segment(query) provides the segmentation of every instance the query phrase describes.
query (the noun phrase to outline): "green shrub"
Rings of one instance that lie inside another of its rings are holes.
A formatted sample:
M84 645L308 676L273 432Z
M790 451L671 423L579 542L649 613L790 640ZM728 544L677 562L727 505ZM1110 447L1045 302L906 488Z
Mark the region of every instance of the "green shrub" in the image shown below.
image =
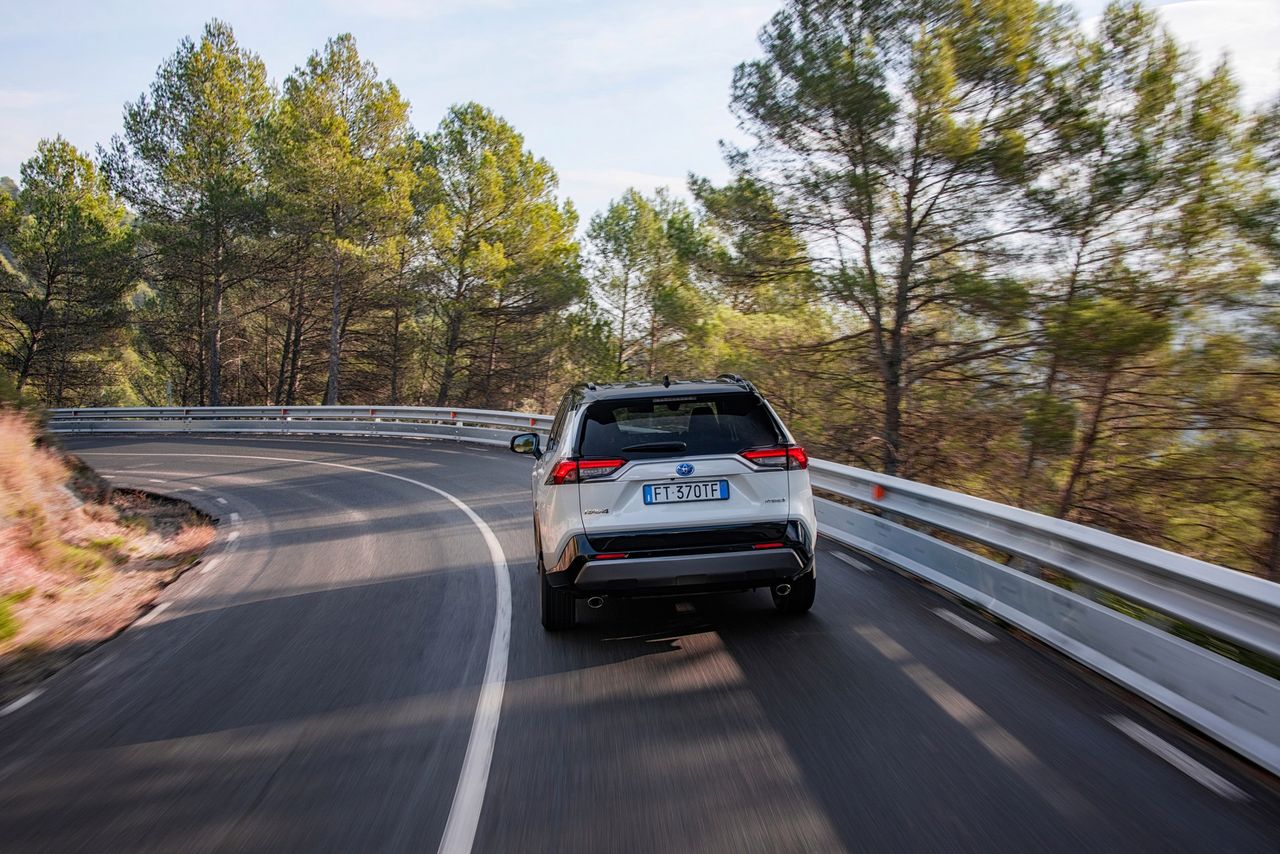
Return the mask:
M13 615L10 609L11 598L0 597L0 642L5 641L17 634L19 627L19 622Z

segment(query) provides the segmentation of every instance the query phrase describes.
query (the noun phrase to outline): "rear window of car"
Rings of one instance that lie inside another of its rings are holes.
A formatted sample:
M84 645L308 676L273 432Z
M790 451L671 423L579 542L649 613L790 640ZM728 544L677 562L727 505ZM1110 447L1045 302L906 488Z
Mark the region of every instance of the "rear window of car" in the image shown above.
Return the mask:
M583 457L640 459L737 453L745 449L772 446L782 441L772 417L760 397L745 393L710 394L597 401L588 407L584 421L580 453Z

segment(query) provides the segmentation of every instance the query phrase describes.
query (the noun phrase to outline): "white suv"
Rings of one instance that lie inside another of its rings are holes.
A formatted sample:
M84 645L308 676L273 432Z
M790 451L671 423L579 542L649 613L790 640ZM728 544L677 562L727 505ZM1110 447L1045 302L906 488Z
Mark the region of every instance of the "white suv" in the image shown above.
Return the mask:
M814 601L816 524L805 453L794 441L774 411L750 383L730 374L714 380L574 386L560 403L544 448L537 433L513 436L510 450L533 455L534 534L541 585L542 622L549 631L573 626L577 599L585 598L591 607L601 607L606 596L649 596L770 588L778 611L795 614L807 612Z

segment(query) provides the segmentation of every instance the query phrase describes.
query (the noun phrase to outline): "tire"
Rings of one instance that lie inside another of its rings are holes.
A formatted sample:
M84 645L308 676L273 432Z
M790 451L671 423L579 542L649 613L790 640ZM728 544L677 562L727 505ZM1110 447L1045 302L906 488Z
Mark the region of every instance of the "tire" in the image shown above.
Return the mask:
M775 607L779 613L790 615L800 615L809 611L814 603L816 588L816 575L812 568L809 572L791 581L791 591L785 596L779 596L775 591L771 590Z
M576 623L576 600L569 591L558 590L550 585L544 571L540 575L540 596L542 625L546 631L560 631L573 628Z

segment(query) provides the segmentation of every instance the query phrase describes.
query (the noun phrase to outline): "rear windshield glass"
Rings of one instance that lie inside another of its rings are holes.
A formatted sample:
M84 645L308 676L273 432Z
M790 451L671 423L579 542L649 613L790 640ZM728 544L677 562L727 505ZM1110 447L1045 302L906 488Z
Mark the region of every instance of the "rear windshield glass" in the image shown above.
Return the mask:
M597 401L589 406L584 423L580 452L583 457L641 459L660 457L737 453L746 449L776 445L782 440L764 404L757 396L743 393L714 394Z

